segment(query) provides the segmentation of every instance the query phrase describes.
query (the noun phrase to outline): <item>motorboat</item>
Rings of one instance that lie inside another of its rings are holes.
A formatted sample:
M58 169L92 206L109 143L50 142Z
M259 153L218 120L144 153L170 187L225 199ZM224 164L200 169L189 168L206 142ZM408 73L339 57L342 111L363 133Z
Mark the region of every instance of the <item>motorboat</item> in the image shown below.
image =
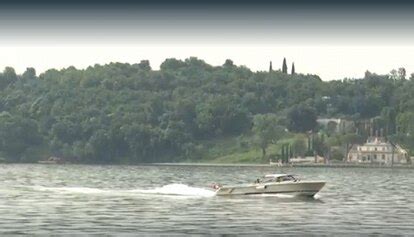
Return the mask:
M218 184L213 185L213 187L216 191L216 195L220 196L235 195L242 195L265 194L287 194L301 196L313 196L322 189L326 182L322 181L302 181L297 175L289 174L268 174L260 178L256 179L253 183L243 185L233 186L222 186Z

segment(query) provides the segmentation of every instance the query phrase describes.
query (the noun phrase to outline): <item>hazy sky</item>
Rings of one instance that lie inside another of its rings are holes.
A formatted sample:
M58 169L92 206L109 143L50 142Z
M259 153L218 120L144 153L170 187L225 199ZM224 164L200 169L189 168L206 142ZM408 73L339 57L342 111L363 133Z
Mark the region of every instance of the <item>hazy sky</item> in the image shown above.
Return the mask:
M0 10L0 68L12 65L20 74L27 67L34 67L39 73L51 68L64 68L72 65L78 68L84 68L90 65L117 62L135 63L148 58L153 68L157 69L162 61L172 57L184 59L193 55L213 65L222 65L226 59L230 58L238 65L244 65L254 70L268 70L269 61L273 61L273 68L279 68L285 56L289 65L294 61L297 72L319 74L323 80L340 79L347 77L362 77L366 70L382 74L387 73L394 68L405 67L410 75L414 70L414 12L412 8L391 7L367 8L353 8L349 7L331 8L288 7L228 8L198 7L196 8L142 7L132 8L85 8L49 9L16 8Z

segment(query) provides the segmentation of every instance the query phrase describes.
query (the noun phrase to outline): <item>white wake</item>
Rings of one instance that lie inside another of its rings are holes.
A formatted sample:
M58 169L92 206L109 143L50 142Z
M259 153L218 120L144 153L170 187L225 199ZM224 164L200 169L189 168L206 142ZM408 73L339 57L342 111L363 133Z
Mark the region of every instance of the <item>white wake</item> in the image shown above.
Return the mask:
M170 184L165 186L149 189L134 189L130 190L120 189L103 189L83 187L51 187L37 186L33 186L33 188L39 191L63 192L66 193L92 194L118 195L128 195L143 194L148 195L152 194L157 195L181 196L200 197L211 197L216 195L214 191L202 188L193 187L183 184Z
M144 193L151 194L172 195L190 196L209 197L214 196L215 192L213 191L201 188L191 187L187 185L181 184L169 184L158 188L146 190L141 189L133 190L132 192Z
M100 189L96 188L78 187L50 187L38 186L34 186L33 188L39 191L46 191L59 192L78 193L90 194L103 193L108 193L112 191L110 190Z

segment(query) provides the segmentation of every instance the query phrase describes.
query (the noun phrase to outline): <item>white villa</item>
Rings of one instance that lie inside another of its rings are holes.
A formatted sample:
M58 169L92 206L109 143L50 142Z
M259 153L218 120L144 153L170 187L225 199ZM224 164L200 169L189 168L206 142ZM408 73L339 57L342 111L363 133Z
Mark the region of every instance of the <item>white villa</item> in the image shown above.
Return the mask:
M407 151L398 145L392 143L388 141L383 137L369 137L365 144L361 145L353 144L347 156L347 161L355 163L373 163L390 165L395 164L403 164L407 163L409 158Z

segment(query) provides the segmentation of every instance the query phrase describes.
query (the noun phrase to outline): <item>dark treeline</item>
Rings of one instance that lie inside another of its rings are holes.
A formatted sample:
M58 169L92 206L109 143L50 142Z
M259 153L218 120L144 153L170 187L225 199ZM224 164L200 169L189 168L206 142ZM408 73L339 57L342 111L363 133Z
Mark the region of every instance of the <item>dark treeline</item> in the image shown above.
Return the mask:
M280 71L253 72L247 68L234 65L230 59L221 66L212 66L196 58L189 58L184 61L173 59L164 60L158 71L152 70L148 61L132 64L112 63L104 66L98 65L82 70L71 67L59 71L52 69L38 76L33 68L29 68L21 75L16 75L13 68L7 67L0 76L0 157L12 162L32 162L52 156L63 157L74 162L97 163L129 163L179 161L185 159L203 158L203 141L224 137L247 135L269 129L259 121L274 121L291 132L302 133L317 129L316 117L335 117L358 121L371 120L377 129L381 129L408 146L412 146L414 130L414 80L406 78L404 71L394 71L389 75L378 75L367 72L364 78L324 82L318 76L295 73L290 75Z

